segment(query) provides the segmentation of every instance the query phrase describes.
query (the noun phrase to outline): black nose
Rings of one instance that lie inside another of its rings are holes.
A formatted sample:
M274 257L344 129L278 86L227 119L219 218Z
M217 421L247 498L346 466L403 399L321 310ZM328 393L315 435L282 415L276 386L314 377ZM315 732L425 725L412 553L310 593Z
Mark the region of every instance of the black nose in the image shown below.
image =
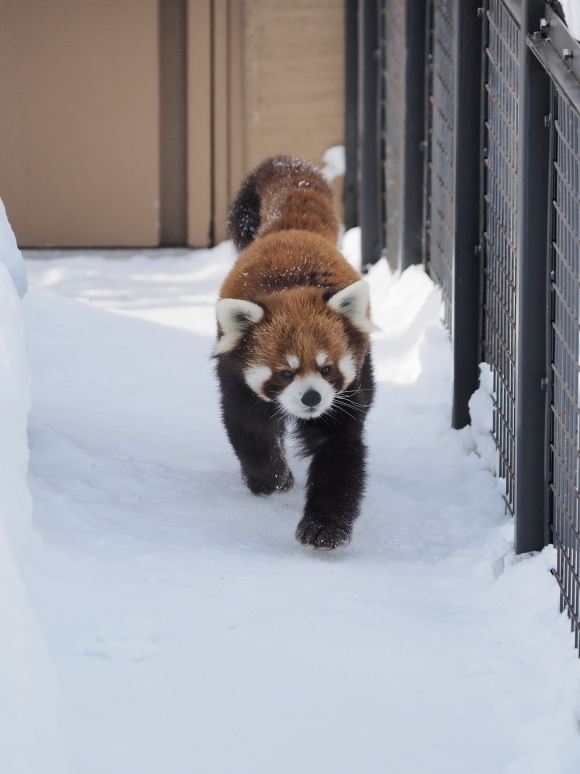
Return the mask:
M321 396L320 393L313 389L308 389L302 397L302 401L305 405L309 407L313 407L319 404L321 400Z

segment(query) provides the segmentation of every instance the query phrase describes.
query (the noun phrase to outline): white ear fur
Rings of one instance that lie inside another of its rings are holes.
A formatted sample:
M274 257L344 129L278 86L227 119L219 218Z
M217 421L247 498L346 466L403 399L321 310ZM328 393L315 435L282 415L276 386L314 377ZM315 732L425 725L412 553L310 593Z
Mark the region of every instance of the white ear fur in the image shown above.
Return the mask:
M355 327L364 332L370 333L379 329L372 321L368 315L369 307L369 299L370 293L368 283L364 280L359 280L331 297L327 304L333 310L348 317L351 322Z
M214 348L214 355L230 352L236 345L242 335L250 326L260 321L264 313L263 308L257 304L243 300L226 298L218 301L216 307L216 313L223 335Z

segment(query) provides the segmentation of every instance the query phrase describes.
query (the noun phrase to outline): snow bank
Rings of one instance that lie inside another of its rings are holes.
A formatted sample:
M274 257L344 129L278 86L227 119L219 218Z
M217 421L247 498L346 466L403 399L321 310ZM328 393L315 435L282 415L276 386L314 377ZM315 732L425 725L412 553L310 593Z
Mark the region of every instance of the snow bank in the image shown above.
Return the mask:
M335 179L344 175L346 170L345 149L345 145L338 145L327 149L323 155L323 160L326 165L322 168L322 172L327 179L331 182Z
M5 207L0 198L0 262L6 266L17 290L20 297L24 296L27 290L27 282L26 273L22 256L20 251L17 246L16 240L13 231L7 218Z
M30 381L26 353L24 321L15 286L24 294L26 283L22 261L0 200L0 632L0 757L3 771L18 774L62 773L65 769L59 754L56 718L56 686L51 663L32 611L19 564L31 535L31 501L26 482L28 455L26 432L27 417L30 406Z
M343 236L341 246L341 250L344 256L355 269L360 272L361 270L361 231L360 227L355 227L346 232Z
M28 455L26 437L26 424L30 403L30 381L26 357L24 322L20 305L13 283L5 266L0 263L0 468L0 490L2 494L0 501L0 524L12 546L21 552L28 536L31 506L25 480Z

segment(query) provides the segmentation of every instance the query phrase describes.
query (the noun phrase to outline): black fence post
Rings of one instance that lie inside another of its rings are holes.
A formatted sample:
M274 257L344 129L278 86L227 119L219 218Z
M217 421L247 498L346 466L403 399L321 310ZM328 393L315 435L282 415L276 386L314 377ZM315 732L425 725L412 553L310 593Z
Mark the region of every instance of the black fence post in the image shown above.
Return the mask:
M358 210L359 164L359 63L358 40L359 36L358 23L359 4L358 0L345 0L345 152L345 162L346 166L344 182L344 222L346 230L359 225Z
M381 257L383 245L381 228L380 173L379 69L379 0L360 0L359 31L359 57L361 77L360 99L361 139L359 212L359 222L361 229L362 266L374 263Z
M481 0L456 0L455 73L455 95L454 116L455 138L454 178L455 226L453 242L453 289L452 312L453 376L452 427L459 429L470 423L468 401L478 387L480 268L480 207L479 203L481 166L479 149L481 128L481 61L482 27L481 12L477 12Z
M517 284L517 350L515 488L515 549L517 554L541 549L546 543L545 485L546 479L544 447L547 441L545 434L546 388L547 384L546 363L547 332L546 327L550 147L549 117L550 113L550 97L549 80L544 70L527 45L527 36L540 31L540 21L545 11L544 0L523 0L520 63L520 95L519 210Z

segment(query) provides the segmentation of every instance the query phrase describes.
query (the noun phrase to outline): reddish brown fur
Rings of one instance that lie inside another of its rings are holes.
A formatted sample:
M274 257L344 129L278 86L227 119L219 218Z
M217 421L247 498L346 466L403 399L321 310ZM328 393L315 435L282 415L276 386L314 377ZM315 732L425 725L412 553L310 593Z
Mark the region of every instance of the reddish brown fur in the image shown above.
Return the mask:
M261 202L261 225L257 236L262 237L274 232L290 230L303 230L323 236L336 246L339 233L339 223L334 206L334 195L329 185L317 169L306 163L294 159L291 166L284 157L270 166L264 166L259 179Z
M256 300L257 295L265 296L302 287L313 287L319 289L321 298L325 291L338 292L360 279L359 275L328 239L308 231L288 230L259 236L238 258L224 282L220 291L220 298L236 298L246 300Z
M294 370L297 376L318 372L321 366L316 361L316 356L323 352L328 355L327 362L333 366L328 378L338 391L347 386L338 366L339 361L348 354L353 355L355 368L359 370L368 347L361 334L353 328L346 334L344 318L326 305L322 292L319 288L303 287L274 296L257 296L256 300L265 310L264 318L247 333L245 344L239 353L243 364L268 365L275 375L288 368L288 355L295 356L299 361L299 367ZM281 387L286 385L281 381Z
M242 360L267 364L278 368L287 354L295 354L303 362L312 361L320 351L327 351L335 363L345 354L347 345L355 357L358 370L368 348L368 336L354 329L343 316L329 308L326 303L330 296L359 280L360 276L337 249L338 221L334 208L332 190L317 170L305 163L290 165L281 163L265 170L259 178L261 201L261 223L256 238L239 257L222 285L219 297L247 300L260 304L265 310L264 318L245 336L240 352ZM287 346L295 349L290 353Z

